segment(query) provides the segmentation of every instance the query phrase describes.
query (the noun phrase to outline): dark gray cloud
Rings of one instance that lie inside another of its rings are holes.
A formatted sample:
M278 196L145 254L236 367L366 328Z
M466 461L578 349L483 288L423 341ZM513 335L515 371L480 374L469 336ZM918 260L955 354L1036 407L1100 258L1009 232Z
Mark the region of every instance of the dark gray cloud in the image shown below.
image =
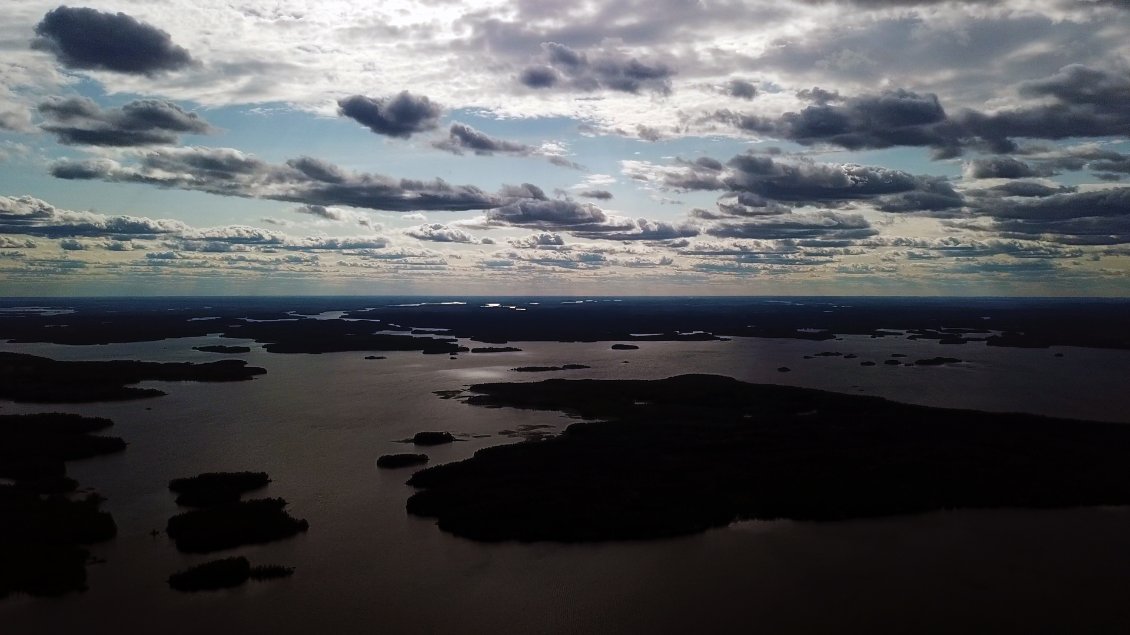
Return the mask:
M992 218L988 225L982 225L975 221L969 222L953 221L954 226L995 232L1007 238L1038 239L1067 244L1087 244L1102 245L1130 243L1130 187L1059 194L1038 198L1022 198L980 199L974 207L975 212Z
M614 197L611 192L605 190L593 189L578 192L578 196L600 200L610 200Z
M725 92L731 96L742 99L749 100L753 99L757 94L757 89L755 84L747 80L735 78L730 80L725 86Z
M933 148L935 158L952 158L970 147L993 153L1010 153L1020 150L1014 139L1021 138L1057 140L1078 137L1103 137L1130 134L1130 110L1124 106L1130 99L1130 72L1123 70L1106 70L1075 64L1064 67L1052 76L1019 84L1019 95L1040 101L1034 104L988 113L967 108L948 115L935 94L898 90L844 99L822 90L802 91L798 95L816 102L811 106L773 118L724 110L715 112L706 119L724 122L752 133L790 140L805 145L832 145L854 150L907 146Z
M775 215L791 212L788 208L774 201L767 200L758 195L751 192L742 191L723 195L717 201L717 211L698 209L692 210L691 216L707 220L727 218Z
M717 237L766 240L773 239L809 239L852 240L865 238L879 234L860 214L848 214L831 211L820 211L806 214L786 214L774 216L755 217L733 222L722 222L707 228L706 233Z
M373 98L361 95L354 95L337 101L340 114L353 119L378 134L405 139L416 133L431 130L437 127L442 108L424 96L413 95L405 90L392 97Z
M105 70L132 74L153 75L161 72L181 69L193 65L193 59L187 50L173 43L168 33L123 13L106 13L88 8L73 8L62 6L47 13L35 28L36 38L32 44L33 48L50 52L65 66L76 69Z
M517 226L548 229L559 228L572 228L581 229L588 228L599 229L610 219L603 210L589 203L582 203L566 199L527 198L516 200L488 212L488 220Z
M676 71L663 62L645 62L615 51L597 51L590 55L556 42L542 42L544 63L528 66L521 71L518 78L521 83L530 88L541 89L560 87L586 92L606 90L634 93L646 90L664 94L670 92L670 80Z
M52 165L51 173L58 178L140 183L163 187L199 191L226 196L264 199L324 206L340 205L385 211L478 210L496 207L502 201L474 186L451 185L441 180L396 179L378 174L348 172L335 165L308 156L292 159L281 165L268 163L233 149L196 147L153 149L142 154L135 165L124 166L108 160L64 161Z
M803 89L796 92L797 98L807 101L810 101L820 105L836 102L841 102L845 100L837 91L829 91L819 87L814 87L810 89Z
M1024 162L1008 156L991 157L975 159L966 163L964 173L965 178L984 179L994 178L1009 179L1016 179L1043 176L1048 176L1052 173L1045 169L1038 169Z
M469 151L479 155L491 155L497 153L521 155L528 155L534 152L534 148L530 146L494 138L468 125L457 122L450 127L448 138L433 143L433 147L457 154Z
M950 122L936 95L900 90L856 97L835 104L832 94L814 88L807 96L817 102L797 112L788 112L775 119L720 110L711 117L751 132L794 141L803 145L831 144L853 150L901 146L930 146L947 148L956 145L959 134Z
M1012 200L1001 199L984 201L974 209L978 213L996 218L1006 218L1030 221L1059 220L1087 217L1103 217L1130 216L1130 188L1124 187L1081 192L1058 194L1046 197Z
M725 203L731 208L719 208L722 215L730 212L742 216L759 215L772 212L759 209L770 205L769 201L798 205L839 206L855 201L876 201L878 207L887 211L909 212L913 211L934 212L952 209L961 206L961 197L948 182L938 177L912 175L903 171L874 166L820 163L804 159L782 160L769 156L748 152L731 158L721 170L717 161L700 159L694 163L684 161L673 167L638 164L629 167L628 173L638 179L659 182L662 186L680 190L726 190L747 195Z
M1094 172L1121 173L1130 173L1130 156L1108 148L1093 144L1062 148L1031 147L1019 148L1017 152L1038 165L1047 172L1064 171L1080 171L1085 169Z
M974 190L967 192L968 195L980 197L989 196L1008 196L1037 198L1051 196L1057 194L1070 193L1076 191L1076 187L1062 186L1052 186L1030 181L1013 181L982 190Z
M548 66L530 66L522 70L518 77L519 82L528 87L536 89L549 88L557 85L560 80L558 73Z
M187 112L173 102L154 100L140 100L131 102L119 108L101 109L92 99L81 97L62 98L56 97L40 103L36 109L46 119L40 128L55 135L61 144L126 147L177 143L181 134L207 134L213 131L210 125L194 113Z

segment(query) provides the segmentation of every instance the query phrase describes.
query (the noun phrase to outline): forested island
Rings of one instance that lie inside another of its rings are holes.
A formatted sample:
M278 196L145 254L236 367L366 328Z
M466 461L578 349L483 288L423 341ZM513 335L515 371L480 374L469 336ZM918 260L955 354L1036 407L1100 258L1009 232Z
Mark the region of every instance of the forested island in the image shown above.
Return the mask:
M559 437L483 449L467 460L428 468L414 474L408 483L421 489L406 504L411 514L436 518L439 528L474 540L567 541L635 540L691 534L745 519L786 519L828 521L962 508L1028 507L1035 508L1130 504L1130 429L1125 425L915 406L877 398L774 385L750 384L722 376L686 375L660 380L548 380L530 383L489 383L470 386L469 405L562 411L593 420L572 424Z

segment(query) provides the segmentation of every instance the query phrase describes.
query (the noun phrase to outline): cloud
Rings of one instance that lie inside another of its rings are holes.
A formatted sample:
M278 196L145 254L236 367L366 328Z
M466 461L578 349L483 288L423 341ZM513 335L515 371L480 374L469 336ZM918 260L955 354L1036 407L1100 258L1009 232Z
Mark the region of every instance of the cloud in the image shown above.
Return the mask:
M367 236L365 237L309 237L290 240L283 247L287 249L337 250L363 250L382 249L388 246L389 240L382 236Z
M92 99L81 97L61 98L55 97L39 104L37 110L47 121L40 128L55 135L59 143L70 145L116 146L121 147L177 143L180 134L207 134L213 132L213 128L196 114L187 112L173 102L153 100L133 101L120 108L102 110Z
M728 94L733 97L748 100L753 99L757 94L757 89L754 83L747 80L735 78L726 83L724 90Z
M974 221L954 221L949 224L955 227L996 232L1007 238L1033 238L1066 244L1101 245L1130 243L1130 187L1058 194L1036 198L994 198L980 199L973 211L992 219L987 226Z
M69 68L89 70L104 70L130 74L149 75L186 68L194 63L187 50L173 43L168 33L123 13L111 14L88 8L73 8L62 6L48 12L35 27L36 38L31 47L54 54L61 64Z
M606 190L593 189L579 191L577 195L582 197L595 199L598 200L611 200L613 197L612 193Z
M992 178L1013 179L1042 176L1049 176L1049 171L1037 169L1024 162L1007 156L975 159L966 163L963 170L964 178L977 179L988 179Z
M981 258L1002 255L1018 258L1074 258L1082 256L1083 252L1078 248L1066 248L1060 245L1028 240L1002 239L974 240L951 236L942 238L878 237L858 243L867 247L893 247L906 248L906 258L913 260L926 260L946 258Z
M967 107L949 116L935 93L915 93L901 89L843 99L836 94L821 90L801 91L798 96L815 102L797 112L787 112L775 118L726 110L715 111L705 119L725 122L737 128L760 135L789 140L805 145L833 145L852 150L877 149L901 146L934 148L934 158L948 158L961 154L964 148L973 147L995 153L1015 152L1018 148L1014 138L1059 140L1074 137L1101 137L1130 134L1130 111L1122 106L1130 97L1130 71L1103 69L1074 64L1062 68L1054 75L1021 83L1017 91L1020 96L1038 100L1037 104L1018 106L988 113Z
M621 162L625 172L634 179L656 183L662 187L680 190L722 190L738 193L738 198L724 198L720 214L755 215L772 201L795 205L838 206L855 201L875 201L878 208L894 212L939 212L961 206L961 196L940 177L916 176L900 170L865 165L821 163L806 159L781 160L751 152L733 156L725 165L706 156L694 162L681 161L671 167L636 161ZM782 210L772 207L765 212Z
M706 229L707 234L718 237L748 239L799 239L850 240L870 237L878 233L863 216L856 214L847 214L831 211L820 211L811 213L756 217L729 222L721 222Z
M448 138L433 143L434 147L457 154L461 154L465 151L470 151L479 155L491 155L497 153L524 155L530 154L535 150L531 146L507 141L491 137L465 124L457 122L450 127Z
M101 237L130 238L154 238L164 235L179 234L192 228L180 221L169 219L155 219L127 216L109 216L91 212L83 212L60 209L42 200L30 196L12 197L0 196L0 234L17 234L50 238Z
M609 257L603 253L592 251L553 250L532 250L525 249L499 252L492 254L491 258L484 262L484 266L493 267L502 267L513 266L517 261L544 267L560 268L574 270L586 270L597 269L609 264Z
M1069 193L1074 192L1078 188L1059 185L1053 186L1031 181L1017 181L1009 182L983 190L971 190L966 192L967 195L976 197L1001 196L1030 197L1034 198L1051 196L1057 194Z
M313 205L310 204L297 207L294 211L298 213L315 216L329 220L338 221L343 220L343 215L341 210L336 209L320 205Z
M12 238L11 236L0 235L0 249L20 249L25 248L30 249L37 248L37 244L33 240Z
M553 232L539 232L528 236L524 238L512 239L507 242L514 247L530 249L539 248L554 248L564 246L565 242L562 236Z
M562 87L584 92L608 90L630 93L637 93L644 90L665 94L670 92L670 81L675 72L672 68L661 62L644 62L615 50L596 51L591 55L556 42L542 42L544 63L528 66L519 73L518 80L525 86L535 89Z
M413 134L435 129L442 111L441 107L424 96L413 95L405 90L392 97L373 98L361 95L354 95L338 101L339 113L360 123L375 133L392 137L407 138Z
M31 130L31 118L26 108L10 106L0 104L0 131L21 132L26 132Z
M237 150L227 148L181 147L155 149L141 153L136 164L125 166L109 160L61 161L52 165L50 173L58 178L140 183L163 187L206 192L219 195L255 198L322 206L341 205L368 209L394 211L444 210L449 211L487 209L499 205L498 199L473 186L455 186L438 179L429 181L393 178L376 174L349 172L319 159L304 157L289 160L284 164L271 164Z
M487 216L489 220L517 226L544 228L548 229L573 227L580 228L605 224L609 219L608 215L598 207L588 203L581 203L566 199L527 198L517 200L489 211Z
M479 242L473 235L459 228L437 223L422 225L405 230L404 233L409 236L426 241L449 243L459 243L474 244Z
M808 94L818 102L797 112L788 112L775 119L736 113L724 110L715 112L713 118L747 131L793 141L805 145L830 144L853 150L883 148L898 146L932 146L947 147L955 145L953 127L935 94L920 94L904 90L895 90L873 95L864 95L845 100L841 103L831 103L833 97L825 91Z
M587 228L572 232L578 237L590 239L619 240L637 240L660 241L697 236L700 232L700 228L688 222L676 223L639 218L631 221L628 227L615 226L604 228Z

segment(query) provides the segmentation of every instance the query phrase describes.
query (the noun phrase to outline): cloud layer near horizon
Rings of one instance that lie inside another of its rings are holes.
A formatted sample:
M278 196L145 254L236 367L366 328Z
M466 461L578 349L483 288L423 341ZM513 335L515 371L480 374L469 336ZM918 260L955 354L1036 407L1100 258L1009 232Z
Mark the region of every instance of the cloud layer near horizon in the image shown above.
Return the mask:
M443 285L436 271L490 285L538 273L564 285L649 282L663 288L741 290L741 280L787 279L817 291L845 284L870 292L931 288L944 293L968 282L980 290L1073 291L1126 294L1130 264L1130 91L1130 11L1120 2L1040 0L965 2L830 0L695 4L678 0L599 2L571 6L534 2L390 6L361 3L165 3L133 7L128 14L100 0L75 8L31 0L0 10L0 159L10 176L0 176L0 268L7 279L45 270L29 254L55 251L88 267L55 267L53 275L87 275L101 264L132 258L186 277L217 270L216 254L290 252L275 264L328 278L414 274L425 285ZM185 202L205 195L221 202L201 224ZM152 209L112 211L141 190ZM1010 276L1038 258L1045 280Z

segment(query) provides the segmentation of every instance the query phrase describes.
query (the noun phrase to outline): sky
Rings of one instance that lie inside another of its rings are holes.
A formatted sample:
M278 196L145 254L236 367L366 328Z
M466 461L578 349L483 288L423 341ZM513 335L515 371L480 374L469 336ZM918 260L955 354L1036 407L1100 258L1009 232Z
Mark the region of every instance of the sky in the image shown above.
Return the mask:
M429 295L1129 295L1130 291L1130 4L1127 0L747 0L426 0L415 2L352 0L119 0L71 6L36 0L5 0L0 6L0 295L424 294Z

